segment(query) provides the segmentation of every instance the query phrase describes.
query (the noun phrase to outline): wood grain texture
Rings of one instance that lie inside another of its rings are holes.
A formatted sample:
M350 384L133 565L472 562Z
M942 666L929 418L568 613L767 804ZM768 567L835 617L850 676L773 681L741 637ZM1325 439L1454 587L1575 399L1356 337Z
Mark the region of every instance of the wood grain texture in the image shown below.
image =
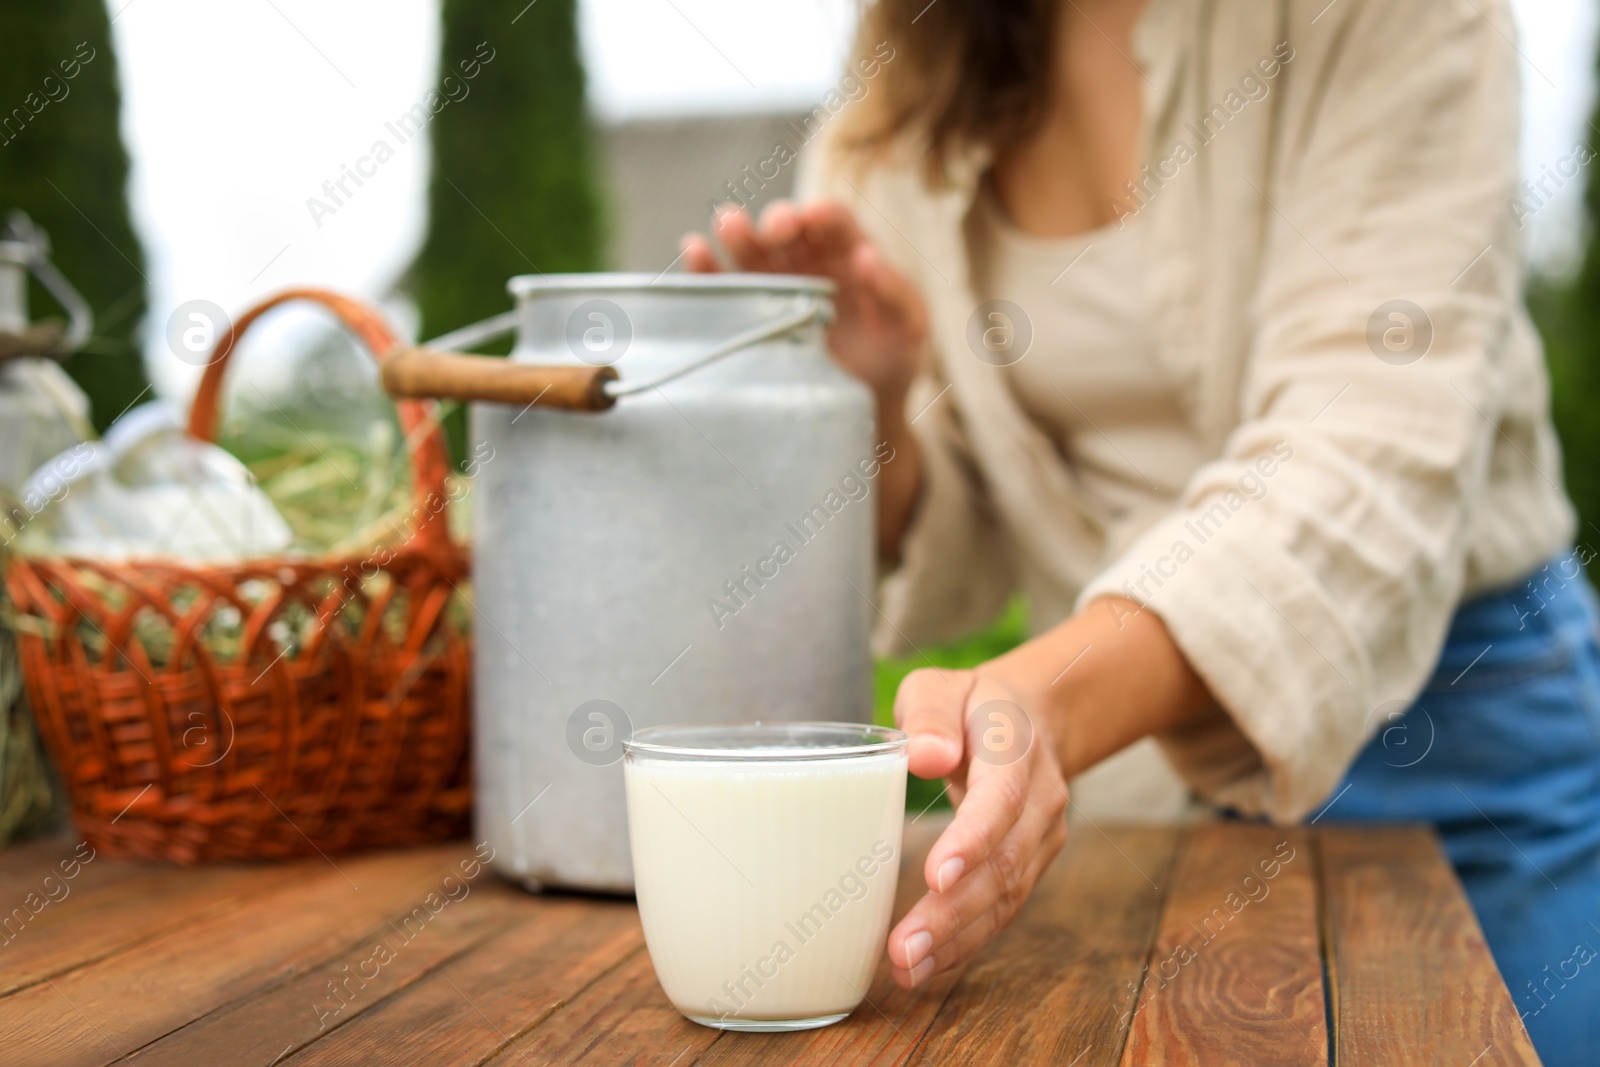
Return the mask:
M1330 973L1337 1023L1335 1046L1340 1067L1405 1063L1471 1063L1476 1067L1538 1064L1538 1060L1461 887L1434 834L1425 827L1334 829L1323 829L1318 838Z
M283 1065L384 1063L403 1046L407 1062L426 1064L479 1064L530 1030L547 1031L540 1025L625 961L642 954L642 934L632 903L575 896L532 896L510 888L521 897L515 908L516 922L498 936L449 962L285 1061Z
M62 833L18 844L7 845L0 853L0 907L10 909L28 892L40 889L44 876L61 876L59 864L74 858L75 850L83 843L82 838L68 833ZM95 865L94 860L89 860L72 881L77 886L88 888L149 873L169 870L165 864L116 863Z
M1067 846L1050 867L1014 923L961 977L916 1053L913 1063L1050 1064L1084 1066L1118 1063L1145 959L1155 935L1179 833L1166 829L1123 829L1112 839L1090 826L1076 828Z
M496 1067L511 1065L664 1065L676 1061L678 1067L697 1062L699 1054L723 1036L723 1032L687 1021L668 1001L660 987L646 952L641 949L627 958L624 963L551 1016L548 1022L513 1042L488 1062Z
M272 892L292 879L304 876L289 868L225 867L198 869L188 878L174 879L169 865L125 864L123 876L95 879L99 872L117 870L118 866L97 861L84 866L77 878L62 883L67 894L47 906L0 948L0 994L9 993L60 975L203 917L233 910L245 899Z
M906 993L880 968L865 1002L841 1025L786 1036L723 1033L682 1020L658 987L632 903L571 894L530 895L481 871L462 895L419 924L415 909L472 850L467 843L274 865L177 868L96 858L74 878L72 894L41 912L0 949L0 1064L315 1064L430 1063L699 1065L977 1063L1090 1067L1094 1064L1325 1064L1332 1011L1335 1063L1537 1064L1465 898L1431 831L1373 827L1295 833L1229 822L1181 829L1079 828L1013 925L966 970ZM898 919L925 890L920 866L949 816L926 816L907 826L895 910ZM0 888L29 891L77 842L62 839L4 853ZM393 951L373 976L370 962L380 941ZM416 936L389 936L408 913Z
M616 401L603 390L606 382L618 380L617 372L611 366L542 366L511 362L507 359L414 349L398 352L382 364L381 375L384 388L393 397L438 398L462 401L482 401L521 406L534 405L592 412L609 409Z
M424 926L403 926L391 918L371 928L325 962L205 1016L138 1051L139 1065L231 1067L261 1067L264 1052L280 1060L332 1032L439 967L504 931L519 901L517 891L491 880L444 909Z
M293 866L298 875L275 891L238 902L231 908L197 917L168 932L82 968L0 999L0 1032L7 1036L6 1067L97 1065L116 1060L183 1025L298 970L322 962L348 943L353 934L409 909L449 871L445 854L436 848L341 858L338 870L321 861ZM468 847L457 844L449 852L470 855Z
M1190 828L1173 870L1154 951L1148 967L1122 1061L1126 1066L1263 1064L1321 1066L1327 1063L1328 1042L1317 918L1315 863L1306 833L1264 826L1218 823Z

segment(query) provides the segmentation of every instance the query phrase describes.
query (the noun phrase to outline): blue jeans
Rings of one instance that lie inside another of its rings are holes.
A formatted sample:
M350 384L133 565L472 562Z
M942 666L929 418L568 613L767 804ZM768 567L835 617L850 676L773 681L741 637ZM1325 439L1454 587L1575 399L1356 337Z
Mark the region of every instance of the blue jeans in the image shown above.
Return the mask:
M1600 1064L1600 653L1596 597L1570 554L1534 573L1527 585L1479 597L1459 607L1433 678L1410 709L1381 709L1378 730L1324 810L1329 821L1427 821L1435 825L1473 906L1518 1011L1547 1067Z

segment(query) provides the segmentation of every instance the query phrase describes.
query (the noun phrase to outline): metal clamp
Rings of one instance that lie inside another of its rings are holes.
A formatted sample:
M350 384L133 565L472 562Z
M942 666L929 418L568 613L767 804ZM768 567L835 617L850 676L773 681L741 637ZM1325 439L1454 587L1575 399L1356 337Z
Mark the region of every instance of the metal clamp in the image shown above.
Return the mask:
M48 236L22 211L13 211L0 235L0 359L27 355L62 356L78 350L92 333L94 321L90 305L51 262ZM64 332L58 323L29 324L26 305L26 273L31 273L67 313L69 320Z

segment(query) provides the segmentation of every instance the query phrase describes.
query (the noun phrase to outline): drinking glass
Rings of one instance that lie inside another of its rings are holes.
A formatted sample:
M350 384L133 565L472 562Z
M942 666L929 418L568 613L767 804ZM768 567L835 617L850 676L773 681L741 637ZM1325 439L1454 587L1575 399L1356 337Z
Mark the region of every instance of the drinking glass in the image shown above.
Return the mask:
M908 738L899 730L842 722L758 723L666 726L641 729L624 743L627 808L639 915L656 974L672 1004L686 1017L705 1026L748 1031L789 1031L829 1025L846 1017L864 998L884 947L896 888L903 821Z

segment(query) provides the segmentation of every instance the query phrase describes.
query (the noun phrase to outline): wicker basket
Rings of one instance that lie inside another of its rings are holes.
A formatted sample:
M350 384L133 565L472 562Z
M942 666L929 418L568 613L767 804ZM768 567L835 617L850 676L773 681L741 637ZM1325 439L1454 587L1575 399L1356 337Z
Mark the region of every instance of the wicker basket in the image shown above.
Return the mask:
M238 564L14 558L5 579L18 616L17 639L27 691L42 737L66 779L76 825L94 847L109 854L192 861L273 858L421 841L465 833L470 811L469 751L470 647L464 623L466 555L447 533L446 449L429 403L406 400L398 410L410 444L414 489L413 529L407 542L338 558L257 560ZM379 313L359 303L321 290L292 290L252 308L222 337L195 398L189 429L196 438L215 440L221 382L234 341L263 311L293 299L327 306L381 361L399 346Z

